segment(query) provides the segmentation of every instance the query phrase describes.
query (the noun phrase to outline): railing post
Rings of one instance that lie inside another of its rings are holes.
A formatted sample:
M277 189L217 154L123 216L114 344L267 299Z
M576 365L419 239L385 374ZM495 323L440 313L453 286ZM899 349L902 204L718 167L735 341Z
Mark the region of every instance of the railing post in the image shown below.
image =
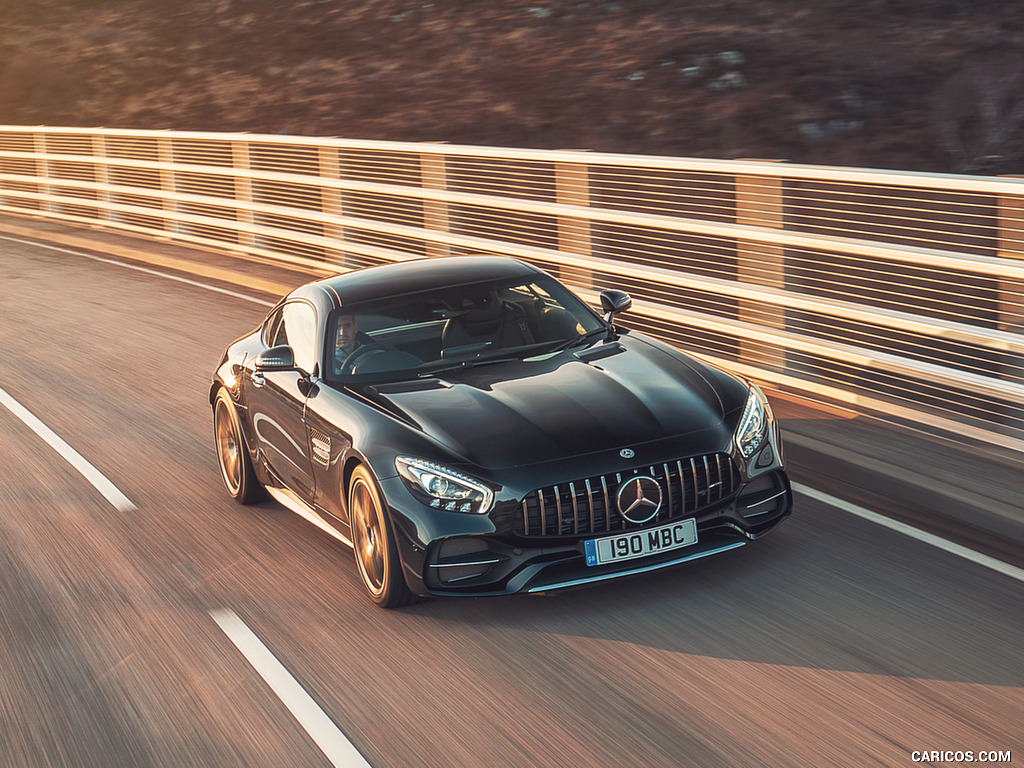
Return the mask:
M448 185L447 172L447 158L444 154L425 153L420 156L422 187L426 189L446 190ZM448 204L443 201L423 200L423 229L450 233L450 224ZM452 253L449 244L426 241L425 252L428 257L448 256Z
M255 213L249 206L254 202L253 181L249 173L251 169L251 160L249 143L244 140L232 141L231 149L233 169L241 172L234 177L234 194L236 202L243 204L236 210L236 222L244 227L250 227L256 223ZM236 233L238 244L244 252L251 252L257 245L256 235L247 229L239 229Z
M160 169L160 188L161 192L171 197L164 197L162 205L164 226L164 230L172 234L183 232L185 227L179 221L180 206L177 200L171 198L177 193L176 173L173 169L174 159L174 150L173 139L169 137L159 137L157 141L157 161L168 166Z
M318 151L319 174L323 179L340 180L342 176L341 149L330 146L319 146ZM325 186L321 188L321 208L326 217L339 217L344 215L344 201L342 192L338 187ZM343 246L345 239L345 227L335 221L328 219L323 224L323 236ZM344 248L328 247L325 251L324 257L326 262L347 269L347 257Z
M42 195L49 196L53 195L53 187L44 181L50 178L50 163L48 157L47 137L45 133L35 133L34 138L34 147L36 154L40 155L36 162L36 175L41 180L38 186L38 190ZM39 206L41 211L48 213L59 212L59 205L51 200L41 200Z
M782 229L785 225L785 207L783 181L780 176L736 175L736 220L737 224ZM780 289L785 288L785 247L739 240L737 244L737 279L742 282ZM781 306L749 300L739 300L738 320L781 329L786 327L785 309ZM786 354L783 348L750 342L739 339L739 353L743 362L773 370L784 370L786 366Z
M110 185L111 174L109 166L106 161L108 156L107 151L106 136L102 134L93 134L92 139L92 144L94 159L94 179L97 184L106 187ZM107 189L98 189L96 197L97 201L97 218L101 221L117 221L116 217L110 206L115 200L114 195Z
M1024 259L1024 196L1001 196L999 200L999 234L998 255L1003 258ZM999 329L1024 334L1024 281L1007 278L1001 278L999 282L999 314L998 323Z
M590 206L590 184L589 165L584 160L577 163L555 162L554 167L556 203L563 205ZM557 221L558 250L586 257L592 256L591 226L590 220L558 214ZM593 275L592 270L563 266L559 268L559 277L563 282L590 289L593 285Z
M1002 258L1024 260L1024 196L1001 196L999 200L999 231L998 254ZM998 329L1024 335L1024 281L1010 278L1000 278L998 284ZM1002 367L1003 375L1013 381L1024 382L1024 360L1018 355Z

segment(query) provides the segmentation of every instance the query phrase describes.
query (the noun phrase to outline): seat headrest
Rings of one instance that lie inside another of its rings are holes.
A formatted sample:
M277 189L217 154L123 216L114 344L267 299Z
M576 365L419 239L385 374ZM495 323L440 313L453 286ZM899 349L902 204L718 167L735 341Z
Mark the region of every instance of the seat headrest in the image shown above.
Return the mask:
M467 300L464 304L469 304L470 308L459 318L464 328L470 333L475 335L494 331L500 323L502 318L502 305L495 290L473 300Z

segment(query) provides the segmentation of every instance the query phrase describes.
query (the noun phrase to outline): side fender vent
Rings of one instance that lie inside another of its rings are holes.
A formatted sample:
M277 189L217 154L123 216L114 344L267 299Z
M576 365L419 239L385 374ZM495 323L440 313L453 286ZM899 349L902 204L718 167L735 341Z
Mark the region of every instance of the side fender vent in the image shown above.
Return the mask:
M309 431L312 457L315 462L325 467L329 467L331 462L331 444L329 436L317 430L311 428Z

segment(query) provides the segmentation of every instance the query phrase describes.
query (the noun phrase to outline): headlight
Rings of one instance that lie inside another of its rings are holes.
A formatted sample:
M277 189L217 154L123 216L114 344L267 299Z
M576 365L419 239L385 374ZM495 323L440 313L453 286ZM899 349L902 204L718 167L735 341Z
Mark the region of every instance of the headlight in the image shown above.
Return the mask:
M490 509L494 495L490 488L478 481L452 469L421 459L405 457L398 457L395 461L396 469L412 493L429 506L439 509L467 513L486 514Z
M751 385L741 419L735 434L735 441L738 449L745 458L749 458L765 438L771 414L770 406L764 396L755 385Z

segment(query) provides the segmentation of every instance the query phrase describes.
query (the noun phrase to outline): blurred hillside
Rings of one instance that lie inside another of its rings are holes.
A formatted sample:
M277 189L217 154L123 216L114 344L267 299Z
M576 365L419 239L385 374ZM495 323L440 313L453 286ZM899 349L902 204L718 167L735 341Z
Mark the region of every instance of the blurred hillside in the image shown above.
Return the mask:
M282 133L729 158L768 158L810 163L991 174L1024 172L1024 1L1013 0L356 0L0 0L0 123Z

